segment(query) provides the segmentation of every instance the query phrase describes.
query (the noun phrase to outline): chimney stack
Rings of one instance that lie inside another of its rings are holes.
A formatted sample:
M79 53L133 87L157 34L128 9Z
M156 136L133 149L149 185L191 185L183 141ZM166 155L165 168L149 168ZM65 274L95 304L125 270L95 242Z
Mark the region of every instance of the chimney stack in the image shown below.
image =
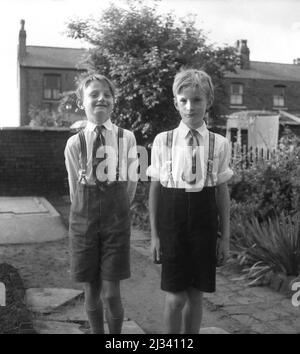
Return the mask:
M250 51L247 45L247 40L241 39L243 40L238 40L236 43L236 48L238 56L239 54L240 60L240 65L241 69L249 69L250 67Z
M24 28L25 24L25 20L22 19L20 22L21 26L19 33L19 38L18 53L19 61L20 61L25 57L26 53L26 32Z
M300 65L300 58L297 58L293 60L293 64L298 65Z

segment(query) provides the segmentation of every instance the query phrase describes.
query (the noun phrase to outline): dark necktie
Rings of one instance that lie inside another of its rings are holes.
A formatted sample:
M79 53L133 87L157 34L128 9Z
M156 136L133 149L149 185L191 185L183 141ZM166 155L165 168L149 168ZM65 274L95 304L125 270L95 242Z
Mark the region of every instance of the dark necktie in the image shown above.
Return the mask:
M202 173L200 160L198 161L199 163L197 164L197 152L199 145L199 134L197 130L191 129L188 134L188 146L191 147L188 151L192 154L191 155L189 159L189 168L186 174L184 171L182 174L182 179L186 182L190 184L194 184L201 179Z
M92 158L93 177L94 176L96 183L96 184L100 182L97 177L97 165L107 158L105 152L102 158L96 157L98 148L101 146L105 147L105 143L104 132L105 128L102 124L102 126L96 126L95 129L96 134L96 138L93 145ZM104 172L107 173L107 168L106 166Z

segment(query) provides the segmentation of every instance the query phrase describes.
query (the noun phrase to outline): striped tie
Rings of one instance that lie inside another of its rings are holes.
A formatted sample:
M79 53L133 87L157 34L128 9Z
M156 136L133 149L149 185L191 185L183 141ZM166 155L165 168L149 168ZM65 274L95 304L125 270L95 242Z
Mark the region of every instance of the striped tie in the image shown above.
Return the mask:
M201 179L202 174L200 160L198 164L197 163L197 149L199 146L199 134L197 130L191 129L188 134L188 146L192 148L188 151L191 151L191 155L189 161L190 159L191 164L189 164L189 169L188 173L183 172L182 175L182 180L190 184L194 184Z
M97 151L100 146L104 146L105 148L105 142L104 133L105 127L103 126L96 126L95 128L96 138L93 145L92 158L92 164L93 176L95 179L96 184L100 183L100 181L98 180L96 172L97 172L97 167L99 163L106 159L106 153L104 153L104 156L100 158L97 158L96 153L97 155ZM104 170L105 173L107 173L107 165Z

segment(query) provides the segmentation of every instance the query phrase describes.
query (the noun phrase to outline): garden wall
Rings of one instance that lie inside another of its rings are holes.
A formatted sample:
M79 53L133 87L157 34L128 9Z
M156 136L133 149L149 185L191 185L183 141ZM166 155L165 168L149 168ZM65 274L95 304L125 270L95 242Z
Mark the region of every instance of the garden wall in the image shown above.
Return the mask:
M67 176L64 159L64 150L67 139L71 136L70 130L63 128L41 128L20 127L16 128L4 128L0 129L0 196L40 195L61 194L68 194L68 189Z

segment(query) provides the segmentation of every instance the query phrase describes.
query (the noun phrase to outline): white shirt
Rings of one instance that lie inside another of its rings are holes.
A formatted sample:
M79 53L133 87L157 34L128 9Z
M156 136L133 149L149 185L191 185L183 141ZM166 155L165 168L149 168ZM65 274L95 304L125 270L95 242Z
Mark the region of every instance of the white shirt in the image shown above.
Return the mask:
M130 200L131 202L133 199L135 194L137 182L137 168L138 164L136 144L136 140L134 134L128 130L124 129L122 144L120 142L121 153L119 157L120 161L120 174L119 181L128 181L128 186L127 188ZM78 134L75 134L68 139L65 149L65 161L68 177L70 192L70 198L72 202L75 192L77 182L79 178L79 172L81 168L81 154L80 142ZM92 169L92 155L93 145L97 135L95 131L96 124L88 121L84 131L87 149L87 164L86 177L87 183L93 185L95 184L95 180ZM117 135L118 127L109 119L102 125L106 128L103 133L105 140L105 146L106 152L114 151L117 155L118 149ZM107 161L110 163L117 160L108 157ZM103 149L102 145L99 149ZM130 172L130 179L129 176L129 170Z
M146 174L156 180L159 180L163 186L170 188L185 188L186 191L191 192L202 191L206 178L209 147L209 133L205 121L197 130L199 134L199 147L197 150L198 160L201 165L201 176L198 176L196 184L190 184L183 180L182 175L187 170L188 160L190 160L190 154L187 153L188 145L189 129L187 125L181 121L179 125L173 132L172 155L172 172L174 185L172 186L169 176L169 169L170 159L168 155L168 149L166 148L167 132L163 132L157 135L153 143L151 154L151 163ZM233 173L229 166L230 158L230 148L228 140L221 135L215 133L215 142L212 175L213 183L209 180L208 186L218 185L228 181L232 177Z

